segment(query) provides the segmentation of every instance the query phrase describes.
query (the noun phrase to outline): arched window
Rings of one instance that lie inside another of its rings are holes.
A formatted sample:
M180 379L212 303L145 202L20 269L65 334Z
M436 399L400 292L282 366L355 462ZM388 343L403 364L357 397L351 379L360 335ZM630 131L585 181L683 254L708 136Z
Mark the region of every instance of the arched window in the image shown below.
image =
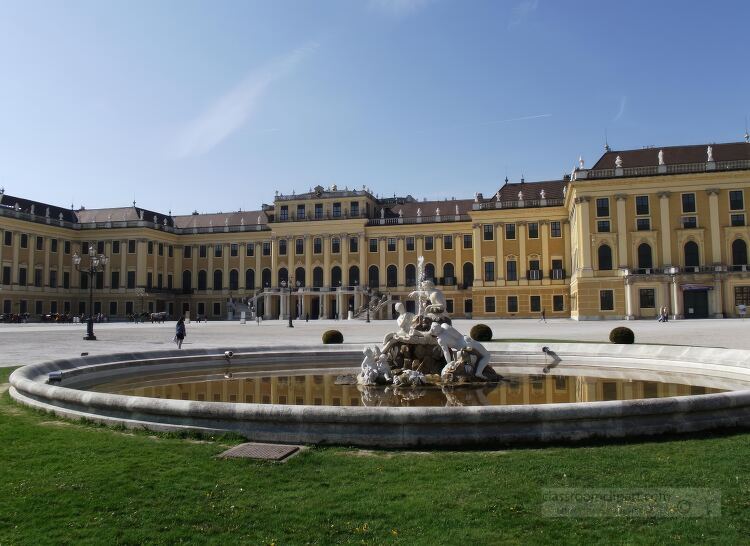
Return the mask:
M406 265L405 274L405 278L406 286L412 287L416 286L416 267L412 264Z
M204 270L200 270L198 274L198 290L206 290L207 288L207 272Z
M239 286L239 273L236 269L232 269L230 272L229 279L229 289L232 290L238 290Z
M263 288L272 286L271 285L271 270L268 268L264 268L262 271L261 279Z
M386 284L387 287L397 287L397 267L394 265L388 265L386 273L387 273Z
M353 286L360 284L360 274L358 266L354 265L349 268L349 284Z
M213 278L213 290L223 290L223 274L222 270L218 269L214 271Z
M472 262L465 262L462 268L463 276L463 286L468 287L473 286L474 274L474 268Z
M245 277L246 277L245 284L247 290L253 290L255 287L255 273L253 269L250 268L246 270Z
M306 282L305 273L305 269L302 267L298 267L295 271L295 285L300 282L299 286L305 286Z
M187 290L188 291L192 289L192 274L190 270L185 270L182 274L182 286L183 290Z
M638 269L653 269L652 252L650 245L646 243L641 243L638 247L637 251L638 257Z
M313 270L313 287L323 287L323 269L320 267L315 267Z
M287 269L282 267L278 271L277 275L278 277L277 282L278 286L282 286L282 282L287 283L289 279L288 278L288 271Z
M377 266L371 265L368 271L368 285L372 288L376 288L380 286L379 274L379 270Z
M747 249L747 245L743 239L735 239L732 244L732 265L748 265Z
M342 280L342 269L338 266L334 266L331 271L331 283L333 287L340 287Z
M612 251L610 246L606 244L602 244L598 249L598 270L612 270Z
M427 263L424 268L424 272L425 280L428 280L434 282L436 281L435 276L435 268L434 264L430 263Z
M443 283L446 285L454 285L456 284L454 267L452 263L445 263L443 270L443 278L444 276Z
M699 248L697 244L693 241L688 241L684 246L684 265L687 267L696 267L700 265L699 260Z

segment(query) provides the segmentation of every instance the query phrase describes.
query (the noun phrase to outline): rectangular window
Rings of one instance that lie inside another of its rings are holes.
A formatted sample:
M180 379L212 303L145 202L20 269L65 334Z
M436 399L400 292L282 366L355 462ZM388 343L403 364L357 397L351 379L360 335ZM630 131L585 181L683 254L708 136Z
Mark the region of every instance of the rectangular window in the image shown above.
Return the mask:
M231 243L230 246L230 256L233 257L238 257L239 255L239 245L236 243ZM286 252L286 241L283 241L284 245L284 255ZM281 240L280 242L280 249L281 247Z
M539 237L539 226L537 222L530 222L532 223L528 223L528 238L531 239L538 239Z
M43 283L43 270L40 268L36 268L34 272L34 286L37 287L42 287Z
M332 238L331 243L331 253L334 254L339 254L341 250L341 246L340 239L338 238Z
M112 242L112 253L115 254L119 254L120 252L120 240L116 240ZM53 239L53 243L52 245L56 250L56 240ZM55 252L55 250L52 251Z
M509 313L517 313L518 311L518 297L516 296L508 296L507 299L507 309Z
M734 290L735 302L735 307L742 304L747 306L745 307L750 307L750 286L736 286Z
M730 210L735 211L744 209L744 205L743 190L733 190L729 192Z
M609 206L609 198L596 198L596 207L597 217L609 217L610 213Z
M66 240L64 243L64 254L69 255L71 252L71 242Z
M655 308L655 289L639 289L639 296L640 308Z
M692 229L697 228L697 217L693 216L690 216L686 217L682 217L682 225L683 229Z
M27 282L27 271L25 267L19 267L19 283L17 283L21 286L26 286Z
M313 253L316 254L322 254L322 239L317 237L313 239Z
M516 238L516 227L515 223L506 223L505 226L505 239L508 240L515 240Z
M339 202L335 202L334 201L332 210L333 216L334 218L338 218L341 217L341 203Z
M302 255L304 252L304 239L300 238L296 238L298 239L295 239L295 254L298 255Z
M314 211L315 219L318 220L323 219L323 205L320 203L316 203L314 206Z
M117 315L118 305L116 301L111 301L109 304L109 315L111 316L115 316Z
M350 203L350 216L353 217L358 217L359 215L359 203L356 201L354 201Z
M552 221L550 223L551 237L555 238L559 238L562 236L561 227L561 222L559 221Z
M128 254L135 254L136 252L136 240L128 240Z
M186 245L184 246L183 247L183 257L187 259L192 257L192 246Z
M41 252L44 248L44 238L40 236L36 236L36 250Z
M287 241L284 239L280 239L278 242L278 254L281 256L286 256L287 254ZM236 254L231 254L234 255Z
M153 287L153 273L151 272L147 272L147 278L146 285L149 289Z
M287 221L288 219L288 205L282 205L280 209L280 221Z
M10 231L4 231L4 245L7 246L12 246L12 237L13 233Z
M463 248L466 249L471 249L473 246L473 235L471 234L464 234L463 237Z
M494 313L496 312L495 301L495 297L493 296L488 296L484 298L485 306L485 312L488 313Z
M745 215L743 214L732 214L730 218L731 220L731 225L734 226L745 226Z
M650 229L650 219L648 218L637 218L636 223L637 231L649 231Z
M216 316L220 316L221 314L221 306L220 302L214 302L213 305L213 315Z
M152 255L153 253L153 243L152 241L148 241L147 248L147 253L148 255Z
M125 302L125 313L126 315L130 315L134 314L134 304L132 301L129 301Z
M695 193L685 193L681 195L682 201L682 213L692 213L696 212L696 208Z
M647 215L650 213L649 206L649 199L648 195L641 195L635 197L636 207L636 215Z
M490 241L494 239L494 226L491 224L484 224L483 227L483 240L488 241Z
M564 311L564 296L562 295L553 295L553 311L558 312Z
M127 272L127 288L130 289L134 289L136 286L136 272L131 270Z
M11 283L11 270L12 272L11 266L3 266L2 279L2 284L5 285L10 285Z
M65 289L69 289L70 287L70 272L65 271L64 273L63 271L63 288Z
M110 284L111 288L115 289L119 288L120 280L120 275L119 271L112 271L111 274L111 282Z
M406 239L406 251L414 251L415 249L415 237L411 236L407 236Z
M472 313L473 311L473 300L470 298L466 298L468 299L464 299L464 313L468 315Z
M598 220L597 223L597 232L602 233L609 233L610 231L610 221L608 220Z
M388 238L387 241L387 251L390 252L395 252L396 250L396 238Z
M157 276L157 288L161 289L162 287L163 289L163 275L162 273L158 273Z
M163 243L159 243L158 246L158 254L159 256L163 256L164 254L164 247ZM103 252L103 248L102 250L101 254Z
M262 244L262 255L265 256L270 256L271 254L271 245L270 241L264 241Z
M40 316L43 312L43 301L39 300L38 299L35 303L35 313Z
M21 245L20 243L21 248L27 248L28 246L28 235L26 234L21 234Z
M205 245L200 245L199 248L199 257L202 258L206 258L207 256L207 246Z
M305 205L303 204L298 204L297 207L297 219L300 220L304 220L306 215L305 214Z
M378 252L378 239L376 238L370 238L369 241L369 252L374 253L374 252Z
M350 237L349 240L349 251L352 253L357 253L358 251L358 238L356 237Z
M205 303L201 302L200 301L197 305L197 314L201 316L204 316L205 314Z
M170 272L167 276L167 288L171 290L173 287L173 276ZM236 289L236 287L233 288Z
M517 264L515 260L508 260L506 264L506 281L517 281Z
M223 245L219 243L214 245L214 258L218 258L222 257L223 251Z
M434 248L434 240L433 236L425 236L424 240L425 248L426 251L432 251Z
M452 250L453 248L453 236L451 235L444 235L443 238L443 248L446 250Z
M249 242L247 243L246 244L246 257L253 257L255 252L255 243L253 242Z
M531 295L529 300L530 304L530 311L533 312L541 312L541 297L538 295Z
M484 281L495 281L495 265L494 261L488 261L484 263Z
M446 312L451 315L454 311L454 300L452 299L446 299Z
M600 290L600 310L605 311L610 311L614 310L613 290Z

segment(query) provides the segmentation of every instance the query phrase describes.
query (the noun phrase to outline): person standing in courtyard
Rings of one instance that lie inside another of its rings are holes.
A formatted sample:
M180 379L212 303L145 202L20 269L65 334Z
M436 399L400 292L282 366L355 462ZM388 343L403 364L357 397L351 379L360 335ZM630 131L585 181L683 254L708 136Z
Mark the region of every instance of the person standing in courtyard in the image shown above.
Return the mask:
M738 309L739 315L741 319L744 319L746 314L747 309L746 304L742 303L738 305Z
M544 307L541 311L540 317L539 321L542 322L546 323L546 310Z
M176 327L175 338L178 349L182 349L181 348L183 341L186 336L186 329L183 316L177 322Z

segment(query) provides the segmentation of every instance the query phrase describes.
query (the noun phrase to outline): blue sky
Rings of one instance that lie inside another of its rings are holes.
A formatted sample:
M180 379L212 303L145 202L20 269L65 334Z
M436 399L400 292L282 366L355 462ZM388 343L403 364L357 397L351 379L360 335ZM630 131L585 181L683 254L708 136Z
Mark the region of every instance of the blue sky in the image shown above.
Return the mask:
M750 74L747 47L750 1L701 2L501 0L182 1L2 1L0 9L0 184L10 193L59 205L96 207L125 206L136 200L139 206L177 214L254 209L273 200L274 190L303 192L316 184L371 188L374 193L434 198L471 197L476 190L492 194L505 179L546 180L569 172L580 154L590 166L603 151L605 130L613 149L741 140L750 110Z

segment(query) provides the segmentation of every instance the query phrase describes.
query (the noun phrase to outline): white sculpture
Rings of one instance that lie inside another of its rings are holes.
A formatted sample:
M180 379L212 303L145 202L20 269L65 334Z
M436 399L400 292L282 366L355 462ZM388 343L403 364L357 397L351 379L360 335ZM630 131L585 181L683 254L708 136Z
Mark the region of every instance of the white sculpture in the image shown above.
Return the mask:
M540 197L541 199L545 199L545 191L543 188L540 192Z
M440 209L438 206L436 209L436 216L438 216L439 218L440 214Z
M578 159L579 169L584 169L584 161L581 155Z
M392 381L392 378L386 355L380 352L380 349L375 346L370 346L363 349L364 358L361 364L361 370L358 380L361 384L368 385L374 385L380 382Z
M153 218L153 222L154 224L158 223L158 219L156 214L154 214Z
M709 145L707 148L707 162L712 162L714 161L712 149L712 146Z
M499 202L500 202L501 198L501 195L499 190L496 194L496 201Z
M380 212L380 218L383 219L384 219L385 212L383 207L382 209L381 207Z
M417 217L421 217L422 216L422 212L421 208L418 208L417 211Z
M258 215L257 220L257 224L260 225L261 223L261 215Z
M30 212L33 216L35 213L35 206L33 203L30 208Z
M442 291L436 288L432 281L428 280L423 280L420 284L420 289L410 293L408 297L419 301L420 310L419 314L422 315L426 313L443 314L446 308L447 303Z
M396 320L398 328L396 334L405 337L411 335L413 330L413 324L415 317L413 313L406 311L405 305L401 302L397 302L393 309L399 314Z
M140 210L139 214L139 218L142 222L144 219L144 211L142 210Z
M480 193L476 192L475 195L474 201L478 203L480 200Z
M615 160L615 167L618 168L622 168L622 158L618 155Z
M399 209L399 218L403 218L403 209Z
M413 370L405 370L399 375L393 378L393 382L395 386L407 387L420 386L426 384L425 376L421 372Z
M460 215L459 208L459 207L456 203L455 208L455 212L456 216Z
M240 225L243 226L245 225L244 218L243 216L240 221Z
M660 149L658 153L658 165L665 165L664 158L664 153L662 149Z
M60 212L58 216L58 218L61 222L63 219L63 214Z
M50 210L48 206L45 211L45 217L48 218L50 217Z
M518 199L519 201L523 201L523 193L524 192L520 191L518 193Z
M563 187L563 195L564 199L566 197L567 189L567 185Z
M490 360L490 353L479 343L468 336L464 336L449 324L432 323L430 330L430 334L437 338L437 341L442 350L447 363L455 363L451 350L467 350L477 356L476 368L474 372L475 376L485 379L483 372Z

